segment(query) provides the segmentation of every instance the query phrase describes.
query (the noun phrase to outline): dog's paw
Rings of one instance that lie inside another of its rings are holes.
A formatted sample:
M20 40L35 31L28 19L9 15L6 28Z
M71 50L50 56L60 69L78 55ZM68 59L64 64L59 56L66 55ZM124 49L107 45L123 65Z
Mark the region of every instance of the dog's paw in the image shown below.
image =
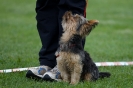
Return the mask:
M78 82L72 82L69 84L74 85L78 84Z

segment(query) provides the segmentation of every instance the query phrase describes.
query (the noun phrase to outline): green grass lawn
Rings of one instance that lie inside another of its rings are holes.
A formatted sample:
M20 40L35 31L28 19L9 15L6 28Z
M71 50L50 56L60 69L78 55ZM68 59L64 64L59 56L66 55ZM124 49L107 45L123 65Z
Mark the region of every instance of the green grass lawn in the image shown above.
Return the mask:
M89 0L89 4L87 10L87 18L90 19L95 19L99 20L99 24L91 33L86 39L86 44L84 49L88 51L95 62L118 61L133 61L133 5L133 0L119 0L121 1L115 0ZM38 33L36 29L35 11L34 9L36 0L0 0L0 70L3 69L13 68L26 67L37 66L39 65L38 58L38 51L40 50L41 44ZM117 66L113 67L99 67L100 71L108 71L112 74L110 78L101 79L95 82L81 82L77 85L73 86L63 82L39 82L25 78L25 73L27 72L21 72L2 74L0 72L0 88L132 88L133 86L133 66L123 66L115 67Z

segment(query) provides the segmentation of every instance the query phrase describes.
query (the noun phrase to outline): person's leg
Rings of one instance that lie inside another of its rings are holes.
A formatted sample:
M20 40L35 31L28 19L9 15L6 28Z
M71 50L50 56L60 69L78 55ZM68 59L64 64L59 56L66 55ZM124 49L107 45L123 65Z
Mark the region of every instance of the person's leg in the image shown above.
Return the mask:
M62 17L66 11L72 11L73 14L79 14L84 16L85 18L86 16L86 10L87 4L86 0L60 0L59 5L59 14L58 18L59 24L59 34L61 37L62 33L62 29L63 31L61 23L62 21ZM85 44L85 39L82 40L83 48Z
M39 53L39 59L40 65L39 67L35 69L31 69L27 72L26 77L30 78L30 77L34 78L35 77L35 78L39 76L39 78L42 77L43 74L47 71L54 67L56 64L56 58L54 54L58 47L59 35L58 30L59 32L58 23L59 25L58 20L58 6L57 8L58 2L60 0L37 0L36 5L36 13L37 13L36 17L37 23L37 27L40 38L41 39L42 47ZM33 75L34 77L32 77Z
M59 25L58 20L58 7L57 9L58 0L45 0L45 4L45 5L36 8L37 16L36 15L37 23L37 27L40 37L42 43L42 47L39 53L39 59L40 65L44 65L48 66L52 68L56 65L56 61L55 57L56 58L54 54L58 47L59 35L58 30L59 32L58 28L59 30L58 23ZM37 7L38 6L39 6L38 4L43 4L41 3L37 3ZM40 0L43 1L44 1L44 0Z

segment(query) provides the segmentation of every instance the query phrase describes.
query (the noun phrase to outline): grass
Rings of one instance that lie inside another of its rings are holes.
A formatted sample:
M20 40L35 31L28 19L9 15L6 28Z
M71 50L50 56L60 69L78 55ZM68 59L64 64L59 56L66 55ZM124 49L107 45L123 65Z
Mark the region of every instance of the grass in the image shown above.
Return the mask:
M91 56L95 62L108 61L132 61L133 59L133 24L132 26L133 18L133 10L132 12L133 4L132 6L133 1L131 0L125 1L127 0L116 1L118 0L89 0L89 4L87 10L87 18L90 19L96 19L100 21L100 23L91 33L86 39L86 43L85 50L87 50L91 55ZM39 66L38 57L38 51L40 50L41 44L36 28L35 11L34 12L35 4L35 0L0 0L0 56L0 69L16 68L21 67ZM21 72L4 74L0 74L0 88L36 88L38 87L43 88L41 87L50 88L132 88L133 84L132 85L133 78L132 80L133 74L133 66L124 66L118 67L114 66L116 67L99 67L100 71L107 71L111 72L112 76L109 78L101 79L95 82L81 82L77 85L73 86L63 82L39 82L25 78L25 73L27 72Z

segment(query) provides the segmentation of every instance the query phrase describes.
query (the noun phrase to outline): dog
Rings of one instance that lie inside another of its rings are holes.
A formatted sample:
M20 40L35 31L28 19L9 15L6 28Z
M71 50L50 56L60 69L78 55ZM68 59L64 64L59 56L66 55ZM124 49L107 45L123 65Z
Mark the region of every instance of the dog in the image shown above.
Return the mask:
M99 72L99 71L96 65L91 58L88 52L84 51L82 44L82 41L91 31L99 22L96 20L88 20L81 15L75 14L73 15L71 11L66 11L62 18L63 35L62 33L62 35L59 42L60 46L57 50L55 54L57 57L56 59L57 63L57 67L59 70L61 74L61 77L64 82L68 82L71 84L77 84L80 80L83 81L94 81L100 78L109 77L110 75L110 73L106 72Z

